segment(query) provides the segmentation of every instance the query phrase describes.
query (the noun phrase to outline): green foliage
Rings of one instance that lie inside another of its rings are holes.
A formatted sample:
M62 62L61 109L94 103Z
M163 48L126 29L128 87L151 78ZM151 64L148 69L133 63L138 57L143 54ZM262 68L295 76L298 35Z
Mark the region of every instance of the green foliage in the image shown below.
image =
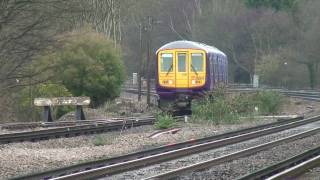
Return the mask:
M192 104L193 120L203 120L211 122L216 124L225 123L234 123L238 122L240 116L248 116L262 114L266 115L271 114L275 114L283 103L283 97L280 93L272 91L260 91L253 94L241 94L236 96L232 98L228 98L225 96L214 96L210 95L203 99Z
M232 99L231 105L234 110L235 108L236 113L237 113L242 116L245 116L250 115L256 113L255 111L255 107L256 107L258 103L257 104L256 100L253 95L247 94L240 94Z
M25 87L21 92L19 95L19 108L18 106L20 118L25 118L26 113L29 117L30 114L35 119L39 119L43 110L40 107L35 109L33 103L34 98L39 98L39 97L43 98L58 97L72 96L72 94L68 91L64 85L58 84L37 84L39 85ZM56 106L58 107L53 107L53 114L54 118L58 118L64 114L73 110L73 107L67 106Z
M166 129L171 128L175 126L176 126L176 122L172 116L168 114L164 113L165 114L160 114L160 113L156 115L156 121L154 125L156 129Z
M208 94L210 96L208 97L215 98L224 98L222 99L226 98L226 89L224 85L219 85L215 88L216 89Z
M96 33L85 31L87 32L80 32L68 34L62 37L63 49L59 50L54 53L43 56L42 59L46 65L54 64L54 68L51 69L51 73L56 77L56 81L61 82L66 86L66 88L76 96L87 96L91 97L93 107L100 105L109 99L112 99L118 96L120 92L120 88L125 76L124 72L124 68L119 50L115 48L113 42L107 39L103 35Z
M260 7L270 7L276 10L280 10L289 9L293 7L297 2L297 0L245 0L245 4L249 7L259 8Z
M266 55L262 57L260 62L257 65L257 73L259 74L261 83L267 84L272 86L275 87L286 87L290 77L288 75L288 66L287 62L282 62L282 58L280 55L276 54L277 55ZM291 67L291 62L290 65ZM295 76L290 76L293 77Z
M279 109L283 103L284 101L284 97L279 92L271 91L259 91L254 97L254 98L257 103L257 105L259 108L260 113L265 114L275 114Z
M220 97L216 98L208 97L200 101L193 103L192 106L193 119L196 120L203 120L211 122L217 124L224 123L222 122L229 123L234 122L238 120L238 116L234 110L233 110L231 105L223 98Z
M106 140L100 135L96 135L93 141L93 144L96 146L101 146L106 145Z
M212 122L216 124L219 124L223 122L230 123L234 122L238 120L238 116L236 112L232 107L230 103L226 99L226 92L224 87L218 87L213 92L208 94L205 98L199 101L193 102L192 107L193 119L197 119L206 120Z

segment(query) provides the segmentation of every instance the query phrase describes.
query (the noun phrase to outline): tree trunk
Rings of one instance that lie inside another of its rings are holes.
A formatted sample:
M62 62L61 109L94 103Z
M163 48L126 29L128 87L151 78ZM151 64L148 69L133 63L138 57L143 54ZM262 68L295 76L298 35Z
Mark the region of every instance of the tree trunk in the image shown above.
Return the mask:
M310 63L308 64L307 65L308 72L309 74L309 80L310 84L309 84L311 89L314 89L315 88L316 76L316 67L314 63Z

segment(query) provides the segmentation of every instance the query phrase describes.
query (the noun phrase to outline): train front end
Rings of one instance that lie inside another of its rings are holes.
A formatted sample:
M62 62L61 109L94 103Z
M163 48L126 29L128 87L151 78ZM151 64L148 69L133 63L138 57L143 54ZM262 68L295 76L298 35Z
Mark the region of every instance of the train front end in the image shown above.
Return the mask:
M158 50L157 54L156 67L156 75L157 79L156 88L157 93L159 96L159 104L160 108L165 109L190 109L191 101L195 96L199 96L199 94L203 93L206 82L206 51L199 49L177 48L179 49L168 49Z

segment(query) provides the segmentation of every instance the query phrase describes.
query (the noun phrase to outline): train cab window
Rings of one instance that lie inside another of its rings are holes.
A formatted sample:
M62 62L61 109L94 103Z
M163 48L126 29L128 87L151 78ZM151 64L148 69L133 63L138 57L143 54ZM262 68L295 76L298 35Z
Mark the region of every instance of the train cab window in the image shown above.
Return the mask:
M172 72L173 70L173 55L171 54L161 54L160 67L161 65L161 72Z
M186 72L186 54L184 53L179 53L178 56L178 72Z
M203 71L203 55L200 53L192 53L191 56L191 71L194 72L199 72Z

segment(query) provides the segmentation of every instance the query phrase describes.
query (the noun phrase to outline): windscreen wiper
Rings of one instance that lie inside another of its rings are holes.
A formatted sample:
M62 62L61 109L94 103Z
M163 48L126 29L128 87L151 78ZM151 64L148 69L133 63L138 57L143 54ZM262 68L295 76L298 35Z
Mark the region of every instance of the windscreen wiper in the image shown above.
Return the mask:
M198 76L198 73L194 66L191 64L191 67L197 76Z
M167 76L173 67L173 65L172 63L170 67L167 71L166 76Z

